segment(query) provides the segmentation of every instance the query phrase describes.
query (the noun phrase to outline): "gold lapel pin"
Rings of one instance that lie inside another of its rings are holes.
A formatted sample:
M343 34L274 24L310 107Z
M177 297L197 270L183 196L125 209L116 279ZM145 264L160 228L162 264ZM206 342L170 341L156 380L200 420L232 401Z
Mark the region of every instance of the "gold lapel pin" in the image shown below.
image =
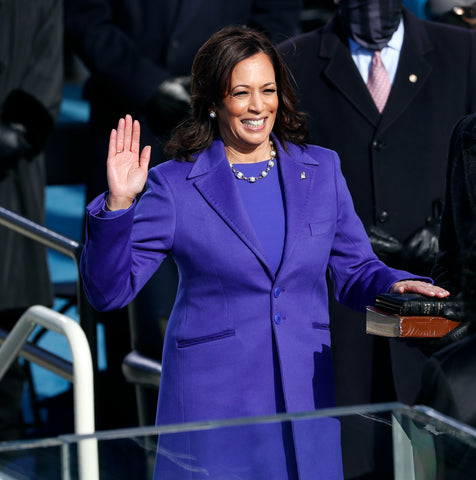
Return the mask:
M409 80L411 83L415 83L419 80L418 79L417 75L413 74L410 74L409 76Z
M306 178L306 174L303 170L303 172L301 172L300 177L300 179L306 179L307 177Z

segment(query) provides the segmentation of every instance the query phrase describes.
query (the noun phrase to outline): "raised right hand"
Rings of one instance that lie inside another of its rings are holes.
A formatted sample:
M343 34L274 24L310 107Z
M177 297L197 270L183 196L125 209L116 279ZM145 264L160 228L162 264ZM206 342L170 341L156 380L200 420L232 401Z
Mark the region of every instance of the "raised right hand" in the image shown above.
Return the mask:
M140 125L137 120L133 121L131 115L127 115L119 120L117 130L113 129L110 136L109 147L107 162L107 176L109 188L109 192L107 200L107 206L109 210L127 209L131 206L135 198L144 188L148 172L148 167L150 159L151 147L146 145L140 154Z

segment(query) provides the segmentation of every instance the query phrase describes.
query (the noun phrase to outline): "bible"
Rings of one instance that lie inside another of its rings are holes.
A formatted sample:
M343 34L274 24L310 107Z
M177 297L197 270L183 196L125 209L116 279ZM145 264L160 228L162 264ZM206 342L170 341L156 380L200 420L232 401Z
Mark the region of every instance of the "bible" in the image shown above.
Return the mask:
M400 315L409 316L447 316L452 317L455 313L460 311L462 307L462 301L454 296L444 297L445 298L429 297L421 294L411 293L382 293L377 295L375 303L375 307L383 311Z
M376 335L390 337L436 338L440 338L448 333L461 323L441 316L427 315L401 315L394 313L386 312L375 307L369 306L366 309L366 333Z

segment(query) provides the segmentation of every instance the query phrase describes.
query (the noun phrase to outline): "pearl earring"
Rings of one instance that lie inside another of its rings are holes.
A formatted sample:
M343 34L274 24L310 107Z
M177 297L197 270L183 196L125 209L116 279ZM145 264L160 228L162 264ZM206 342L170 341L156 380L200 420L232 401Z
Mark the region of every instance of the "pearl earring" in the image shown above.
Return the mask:
M211 111L210 110L209 115L212 119L216 118L216 113L215 111Z

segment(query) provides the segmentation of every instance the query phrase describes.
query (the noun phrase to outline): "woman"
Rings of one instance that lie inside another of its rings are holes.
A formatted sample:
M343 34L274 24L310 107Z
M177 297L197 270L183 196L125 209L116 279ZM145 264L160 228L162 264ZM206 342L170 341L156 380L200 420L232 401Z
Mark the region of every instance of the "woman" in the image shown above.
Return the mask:
M166 334L157 418L160 424L305 411L334 406L334 398L326 282L327 269L334 280L336 296L345 304L362 310L380 291L410 291L445 297L447 291L417 280L407 272L390 269L376 258L354 209L335 152L305 144L305 127L280 56L264 36L249 29L230 27L212 36L197 53L192 70L192 117L178 128L167 149L176 159L150 170L146 193L136 202L146 180L150 148L146 146L139 157L139 124L127 116L111 134L108 161L109 191L88 205L87 236L81 266L86 292L93 305L100 310L126 306L170 252L176 261L180 277L177 296ZM190 457L196 457L198 465L188 465L200 479L202 466L211 478L298 478L342 479L338 420L320 419L318 426L303 421L281 428L279 424L236 432L211 432L208 439L188 437ZM182 452L185 442L160 446L156 473L174 479L170 452Z

